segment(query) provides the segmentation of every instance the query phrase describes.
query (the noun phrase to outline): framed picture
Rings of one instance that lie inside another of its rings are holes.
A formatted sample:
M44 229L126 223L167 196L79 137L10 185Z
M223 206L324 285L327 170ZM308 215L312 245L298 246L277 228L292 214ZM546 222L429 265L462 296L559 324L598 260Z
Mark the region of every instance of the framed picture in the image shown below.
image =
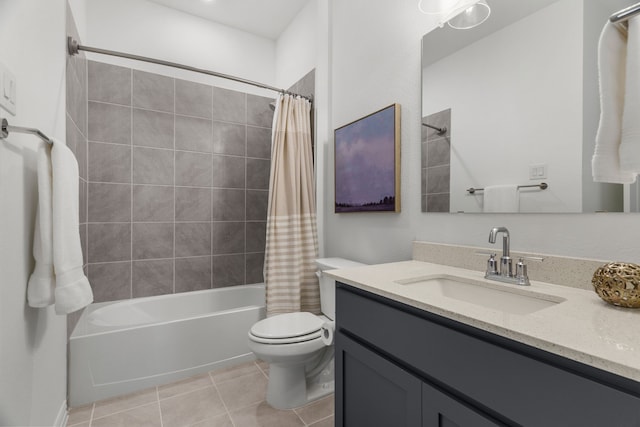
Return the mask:
M362 212L400 212L400 104L393 104L335 130L335 213Z

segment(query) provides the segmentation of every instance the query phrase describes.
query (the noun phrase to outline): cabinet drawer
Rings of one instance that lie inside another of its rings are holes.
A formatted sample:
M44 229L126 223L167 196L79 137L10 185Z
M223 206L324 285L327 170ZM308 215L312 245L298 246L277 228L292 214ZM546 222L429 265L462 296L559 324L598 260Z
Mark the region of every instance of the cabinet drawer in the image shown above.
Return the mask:
M340 331L355 337L380 352L395 360L456 396L509 423L531 426L640 426L640 398L586 377L537 359L492 343L473 335L468 327L457 329L455 322L429 314L430 320L409 312L415 310L409 307L404 311L401 304L393 302L394 306L381 302L381 298L341 284L337 290L337 326Z

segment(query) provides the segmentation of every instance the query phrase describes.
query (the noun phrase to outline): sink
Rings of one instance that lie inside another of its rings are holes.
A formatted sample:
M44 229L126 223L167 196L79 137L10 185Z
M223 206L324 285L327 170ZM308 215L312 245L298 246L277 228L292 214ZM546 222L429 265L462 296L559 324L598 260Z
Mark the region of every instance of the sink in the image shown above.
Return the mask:
M482 281L448 275L432 275L394 281L401 285L413 288L418 296L428 301L429 297L444 297L472 304L490 309L518 315L525 315L557 305L566 300L562 298L520 288L513 285L499 285Z

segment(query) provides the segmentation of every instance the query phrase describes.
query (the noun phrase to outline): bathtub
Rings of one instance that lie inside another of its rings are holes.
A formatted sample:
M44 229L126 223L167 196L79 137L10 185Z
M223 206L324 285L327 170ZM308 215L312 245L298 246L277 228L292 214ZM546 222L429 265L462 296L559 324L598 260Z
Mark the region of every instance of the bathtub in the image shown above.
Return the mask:
M214 369L255 359L247 344L247 334L252 325L265 317L265 289L263 284L256 284L111 302L92 304L85 309L70 337L69 386L70 406L75 407L99 400L124 394L175 381Z

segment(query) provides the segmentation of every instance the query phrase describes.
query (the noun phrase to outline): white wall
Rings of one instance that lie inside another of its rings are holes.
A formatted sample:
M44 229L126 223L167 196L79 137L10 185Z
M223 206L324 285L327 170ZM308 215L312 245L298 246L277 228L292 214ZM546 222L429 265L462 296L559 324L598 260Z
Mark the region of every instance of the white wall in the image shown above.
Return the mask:
M0 143L0 314L0 425L54 425L63 421L66 395L66 317L54 315L53 309L31 309L26 304L26 285L33 263L31 251L37 194L35 169L36 151L40 140L33 137L14 133L5 141ZM0 116L7 117L12 124L39 128L48 136L65 139L65 0L5 0L0 3L0 60L17 76L17 117L9 116L2 110Z
M529 179L529 165L546 164L549 189L545 191L520 191L520 208L522 212L582 212L582 157L575 154L582 152L582 99L583 39L582 0L564 0L555 3L472 44L424 68L423 73L423 116L429 115L448 108L452 109L451 192L451 212L482 212L483 193L468 195L466 188L503 184L527 185L540 183Z
M317 213L317 219L319 230L323 230L324 204L324 165L327 154L323 151L331 137L330 108L330 0L311 0L299 13L277 40L276 54L277 60L276 73L279 87L288 88L315 67L314 129L315 133L315 158ZM320 231L318 237L320 254L324 252L324 234Z
M342 256L369 263L411 259L411 241L415 239L436 242L487 247L489 230L494 226L507 226L511 232L513 249L579 257L640 262L637 238L640 233L640 222L637 215L613 214L425 214L420 212L420 137L421 133L420 42L422 36L436 24L418 12L416 0L393 2L382 0L332 1L332 130L393 102L401 103L402 110L402 214L334 214L333 144L330 140L326 147L328 157L324 168L325 180L325 221L326 255ZM483 260L479 259L478 269L484 268Z
M85 1L73 0L71 4L83 43L88 46L117 51L169 61L226 74L270 85L276 85L276 42L184 13L146 0L97 0ZM265 96L273 96L274 92L261 89L227 80L167 67L98 54L87 54L88 59L115 64L174 77Z
M277 87L288 88L315 67L317 62L317 51L318 39L324 32L319 31L318 24L318 6L319 0L311 0L298 14L277 40L276 51L276 65Z

